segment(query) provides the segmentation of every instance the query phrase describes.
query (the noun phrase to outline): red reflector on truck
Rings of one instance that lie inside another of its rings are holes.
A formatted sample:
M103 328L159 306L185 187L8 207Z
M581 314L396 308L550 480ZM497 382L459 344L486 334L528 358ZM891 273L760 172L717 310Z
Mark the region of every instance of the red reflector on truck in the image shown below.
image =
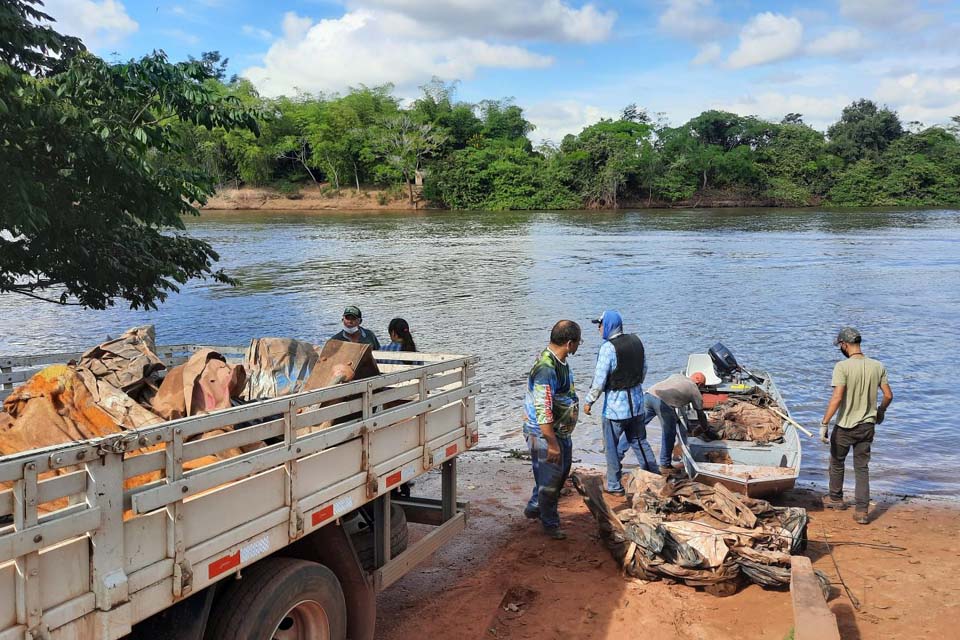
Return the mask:
M387 489L401 482L402 476L402 471L397 471L387 477L385 482Z
M212 579L221 574L240 565L240 550L231 555L221 558L210 563L208 569L208 579Z
M331 504L313 513L311 520L313 527L331 518L334 513L334 508L333 504Z
M475 445L479 443L479 433L477 432L472 432L471 435L471 443Z
M452 444L447 447L445 451L445 455L448 457L453 455L457 453L458 451L458 445L456 444Z

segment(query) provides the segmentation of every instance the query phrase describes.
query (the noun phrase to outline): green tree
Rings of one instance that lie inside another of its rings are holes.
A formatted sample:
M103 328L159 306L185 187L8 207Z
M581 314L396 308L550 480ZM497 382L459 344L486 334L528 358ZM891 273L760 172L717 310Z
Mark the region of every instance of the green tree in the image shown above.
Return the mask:
M527 135L535 129L534 125L524 118L522 109L516 105L512 104L512 98L503 100L486 100L481 102L479 106L482 122L481 135L488 139L523 140L527 139ZM532 145L527 141L527 149L531 151Z
M830 141L830 151L850 164L866 158L876 161L890 143L905 134L897 113L887 108L879 108L872 100L860 99L843 109L840 120L829 128L827 133Z
M529 153L523 140L492 140L480 148L468 147L454 152L441 163L435 164L424 192L430 200L457 209L522 210L541 209L566 209L579 206L579 199L564 185L564 176L557 166L540 155Z
M960 143L946 130L939 127L932 127L915 134L904 136L892 143L884 154L883 162L886 173L881 186L884 199L900 205L922 206L927 205L956 206L960 203Z
M827 146L823 134L804 124L788 123L777 126L771 141L760 154L758 160L768 176L770 185L766 195L778 205L803 206L811 204L824 196L831 186L832 176L842 169L843 163L840 158L827 153Z
M37 0L9 0L0 5L0 192L5 197L0 219L0 292L13 292L46 299L43 292L53 289L56 301L103 309L121 297L133 307L153 308L190 278L209 277L221 282L233 282L223 271L212 268L218 257L209 244L183 234L182 214L197 214L196 204L204 202L215 186L209 176L192 167L172 167L161 158L184 152L175 122L186 121L198 126L257 129L256 116L229 97L220 97L205 84L212 76L200 63L171 64L163 54L156 53L128 63L111 65L83 51L81 43L38 25L51 19L36 9Z
M828 199L830 203L839 206L879 206L893 203L885 201L882 194L883 168L872 160L863 159L843 170L828 193Z
M636 188L641 170L644 150L650 148L652 128L648 123L633 119L603 120L584 129L578 136L566 138L560 147L570 153L581 152L576 155L574 179L587 206L614 207L619 206L620 197L631 184Z
M382 156L403 178L407 185L410 203L414 203L413 184L423 165L424 161L438 150L445 140L445 135L429 123L421 124L416 122L407 114L401 114L384 122L380 139L378 145Z

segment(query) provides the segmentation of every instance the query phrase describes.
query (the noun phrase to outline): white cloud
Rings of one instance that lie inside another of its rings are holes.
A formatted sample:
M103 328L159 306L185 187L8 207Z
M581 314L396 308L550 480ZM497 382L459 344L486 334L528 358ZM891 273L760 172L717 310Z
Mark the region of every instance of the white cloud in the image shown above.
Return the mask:
M672 35L695 40L704 38L717 37L727 30L727 25L715 15L713 0L668 0L666 10L659 16L658 25L661 30Z
M274 37L270 31L250 25L243 25L241 31L244 35L266 41L271 41Z
M916 0L840 0L840 11L841 15L856 22L878 29L915 31L930 25L935 19L933 15L923 12Z
M813 41L806 47L806 52L811 55L828 56L835 56L861 52L870 46L860 30L856 29L836 29Z
M951 116L960 114L960 67L935 71L915 72L881 80L875 92L876 99L897 109L903 121L917 120L930 124L947 122Z
M770 12L755 15L741 30L739 46L728 58L728 65L733 68L740 68L765 64L793 56L800 50L803 36L803 26L799 20Z
M599 42L608 39L616 18L615 11L603 11L590 2L578 8L562 0L488 0L481 2L470 0L354 0L347 5L354 10L382 10L404 16L415 22L422 29L428 27L448 37L499 38L542 41Z
M849 96L837 95L823 97L773 92L760 93L762 94L744 96L733 101L717 104L718 108L743 115L754 115L770 121L778 121L788 113L801 113L808 124L823 130L838 119L843 108L853 101Z
M115 45L138 30L139 26L127 13L123 3L116 0L47 0L42 10L55 20L57 30L70 35L78 36L88 48L95 50Z
M396 84L399 91L409 90L434 75L444 79L469 79L481 68L540 68L552 64L552 58L538 54L521 47L489 43L483 40L461 37L436 38L409 38L393 29L397 16L364 10L350 12L337 19L325 19L316 23L290 12L284 17L282 38L272 44L261 65L250 67L243 72L265 95L274 96L290 92L295 88L312 92L325 91L340 91L359 84L375 85L390 82Z
M303 39L313 25L313 21L310 17L300 16L294 12L288 12L283 15L282 30L284 38L289 41L294 41ZM337 22L334 20L326 20L321 23L332 23Z
M721 58L722 54L722 49L719 43L711 42L702 46L692 61L692 64L697 65L709 64L715 62Z
M599 107L570 100L567 101L553 101L538 103L524 109L524 116L537 127L530 136L535 143L550 141L556 144L560 143L566 134L578 134L584 128L597 122L602 118L616 118L618 114Z

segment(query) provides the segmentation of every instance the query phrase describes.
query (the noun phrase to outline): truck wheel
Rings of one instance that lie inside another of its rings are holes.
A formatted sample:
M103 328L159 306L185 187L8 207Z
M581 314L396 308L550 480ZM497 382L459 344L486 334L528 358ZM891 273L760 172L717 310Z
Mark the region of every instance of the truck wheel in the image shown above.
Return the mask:
M391 559L402 553L407 548L409 532L406 517L403 508L395 504L391 504ZM350 535L351 539L362 567L369 571L374 569L374 551L373 530L360 520L357 525L365 525Z
M341 587L334 573L321 564L291 558L273 557L261 561L243 570L241 579L233 581L219 594L211 612L205 636L206 640L343 640L346 636L346 605Z

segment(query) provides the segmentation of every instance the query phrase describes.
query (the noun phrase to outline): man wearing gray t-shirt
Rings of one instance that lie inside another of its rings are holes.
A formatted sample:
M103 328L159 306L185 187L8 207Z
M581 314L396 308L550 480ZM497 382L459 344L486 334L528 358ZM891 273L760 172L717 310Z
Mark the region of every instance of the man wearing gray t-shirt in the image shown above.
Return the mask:
M644 396L643 422L645 426L655 415L659 418L662 434L658 465L662 474L672 472L672 454L676 438L677 413L675 409L682 409L691 404L697 413L698 420L704 428L707 424L707 419L703 409L703 401L700 389L705 383L705 376L698 372L689 377L679 374L674 374L650 388Z

